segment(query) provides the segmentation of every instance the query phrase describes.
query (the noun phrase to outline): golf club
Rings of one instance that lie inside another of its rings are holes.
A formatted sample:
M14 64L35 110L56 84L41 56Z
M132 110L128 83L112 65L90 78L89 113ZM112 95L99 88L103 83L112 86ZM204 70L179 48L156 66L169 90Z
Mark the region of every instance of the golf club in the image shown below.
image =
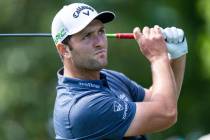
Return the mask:
M4 34L0 34L0 37L51 37L51 34L49 33L2 33ZM127 39L134 39L134 37L133 33L109 33L105 35L109 38Z

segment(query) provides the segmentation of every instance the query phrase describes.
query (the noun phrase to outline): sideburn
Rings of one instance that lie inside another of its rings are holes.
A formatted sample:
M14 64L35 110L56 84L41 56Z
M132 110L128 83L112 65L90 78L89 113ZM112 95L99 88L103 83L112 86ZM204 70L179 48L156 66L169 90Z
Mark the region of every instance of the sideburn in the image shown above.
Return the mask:
M67 46L71 52L73 50L72 46L68 45Z

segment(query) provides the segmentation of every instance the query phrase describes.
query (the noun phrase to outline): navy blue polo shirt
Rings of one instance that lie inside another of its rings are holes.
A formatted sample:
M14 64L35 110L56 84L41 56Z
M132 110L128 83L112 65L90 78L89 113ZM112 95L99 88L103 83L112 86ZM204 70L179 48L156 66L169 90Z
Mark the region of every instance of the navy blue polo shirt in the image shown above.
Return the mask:
M56 135L56 139L81 140L122 140L125 133L129 127L134 117L136 110L136 104L133 102L139 102L143 101L145 94L144 89L139 85L131 80L121 73L114 71L103 69L100 73L100 80L84 80L73 78L68 78L63 76L63 68L57 72L58 78L57 93L54 110L54 127ZM143 138L132 137L128 140L143 140Z

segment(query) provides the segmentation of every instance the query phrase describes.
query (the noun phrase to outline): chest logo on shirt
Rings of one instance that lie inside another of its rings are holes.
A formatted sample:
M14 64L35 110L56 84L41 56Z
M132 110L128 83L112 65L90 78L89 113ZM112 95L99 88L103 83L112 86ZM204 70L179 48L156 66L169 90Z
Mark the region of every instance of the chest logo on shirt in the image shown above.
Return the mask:
M115 101L114 102L114 112L118 112L124 110L124 108L119 102Z
M92 83L79 82L78 84L81 86L92 88L100 88L100 85L99 85Z
M126 95L122 94L120 94L118 98L119 98L125 101L129 101L128 97Z

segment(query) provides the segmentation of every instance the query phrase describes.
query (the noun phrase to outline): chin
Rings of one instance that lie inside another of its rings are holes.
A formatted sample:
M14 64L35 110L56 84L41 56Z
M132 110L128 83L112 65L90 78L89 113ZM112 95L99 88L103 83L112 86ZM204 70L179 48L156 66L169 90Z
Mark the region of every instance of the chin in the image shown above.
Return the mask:
M104 69L106 66L107 65L102 65L104 66L100 66L94 69L99 70Z
M107 65L107 63L103 63L105 64L98 65L92 68L92 70L95 70L100 71L100 70L105 68Z
M107 64L107 60L104 59L102 60L103 59L99 60L94 59L90 61L83 62L83 68L85 68L91 70L97 70L97 71L102 69L106 67L108 63Z

